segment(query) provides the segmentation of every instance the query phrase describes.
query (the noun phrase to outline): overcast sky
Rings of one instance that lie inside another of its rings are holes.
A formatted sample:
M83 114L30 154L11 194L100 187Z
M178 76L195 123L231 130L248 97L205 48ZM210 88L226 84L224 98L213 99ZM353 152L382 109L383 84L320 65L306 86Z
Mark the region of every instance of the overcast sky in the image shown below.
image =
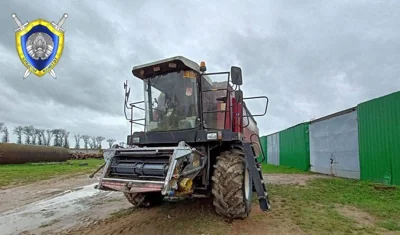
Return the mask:
M123 83L126 79L132 87L131 101L142 100L142 84L132 75L131 70L134 65L177 55L181 55L198 62L206 60L208 71L229 70L231 65L242 66L244 83L242 87L245 96L266 95L271 100L267 116L256 118L262 136L308 120L355 106L361 102L400 90L400 54L400 0L380 1L336 0L330 1L310 0L217 1L213 2L199 1L158 0L136 1L121 0L117 1L27 1L0 1L0 70L0 122L4 122L11 130L17 125L33 125L39 128L64 128L71 132L70 143L74 146L73 133L99 135L125 142L129 129L129 123L125 120L123 112ZM65 48L60 61L54 69L58 77L57 81L48 74L41 78L31 74L26 80L22 79L25 70L16 53L14 31L17 27L11 16L14 11L23 22L40 18L57 22L65 12L70 15L65 24ZM249 102L250 109L253 114L262 113L262 104Z

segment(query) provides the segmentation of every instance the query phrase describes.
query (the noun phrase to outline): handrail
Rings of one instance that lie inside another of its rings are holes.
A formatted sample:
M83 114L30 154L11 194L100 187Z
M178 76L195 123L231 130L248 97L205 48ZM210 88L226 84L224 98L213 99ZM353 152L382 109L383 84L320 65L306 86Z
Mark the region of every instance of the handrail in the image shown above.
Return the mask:
M264 116L267 112L268 104L269 104L269 100L267 96L256 96L254 97L249 97L243 98L243 100L248 99L256 99L265 98L267 101L264 112L265 113L256 115L251 114L252 117L260 116Z
M243 102L242 106L243 104L246 112L246 115L243 115L243 117L247 117L247 125L245 126L243 126L243 128L248 127L250 124L250 119L248 115L247 115L249 111L248 110L246 104Z
M257 136L259 143L260 152L262 153L262 161L260 162L259 163L256 159L256 164L259 164L265 161L266 157L265 156L264 151L261 144L261 140L258 134L252 133L254 134L250 135L250 142L252 142L253 144L252 138L254 135Z

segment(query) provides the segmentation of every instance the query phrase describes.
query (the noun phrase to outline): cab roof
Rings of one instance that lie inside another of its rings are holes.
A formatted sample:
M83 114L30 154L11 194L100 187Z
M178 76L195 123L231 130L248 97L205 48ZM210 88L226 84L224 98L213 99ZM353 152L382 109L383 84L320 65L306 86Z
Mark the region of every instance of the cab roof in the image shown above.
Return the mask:
M190 69L195 71L201 73L199 64L193 61L182 56L176 56L144 64L135 66L132 69L132 74L136 77L143 79L157 75L164 74L171 72ZM202 76L212 85L212 80L206 75ZM153 68L157 66L161 67L159 71L155 72ZM176 67L169 66L170 62L176 64Z

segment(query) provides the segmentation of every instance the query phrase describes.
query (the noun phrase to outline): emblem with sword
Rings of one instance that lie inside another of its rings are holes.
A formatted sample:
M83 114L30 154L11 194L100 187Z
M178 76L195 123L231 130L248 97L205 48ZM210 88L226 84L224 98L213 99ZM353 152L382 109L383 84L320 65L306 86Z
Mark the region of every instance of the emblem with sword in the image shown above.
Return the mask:
M42 76L48 72L55 80L57 77L53 69L60 59L63 50L64 42L64 35L65 29L61 27L65 22L69 14L65 13L58 23L51 22L51 23L42 19L38 19L31 22L22 23L15 13L11 14L18 27L15 31L16 35L16 45L18 54L22 62L27 67L23 79L27 78L31 73L35 73L38 76Z

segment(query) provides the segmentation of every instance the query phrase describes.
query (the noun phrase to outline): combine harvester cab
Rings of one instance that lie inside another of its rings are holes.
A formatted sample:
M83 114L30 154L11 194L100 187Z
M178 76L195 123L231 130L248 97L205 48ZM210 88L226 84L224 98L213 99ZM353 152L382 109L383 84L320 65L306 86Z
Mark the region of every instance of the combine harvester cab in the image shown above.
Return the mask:
M255 191L262 210L271 209L260 166L256 159L260 154L265 159L264 153L260 147L257 124L253 117L266 115L269 98L265 96L243 98L243 93L240 89L242 82L241 68L231 66L231 72L206 73L205 63L198 64L183 57L178 56L134 67L132 74L142 80L144 85L144 101L128 104L130 92L127 88L127 83L124 84L125 94L125 117L131 124L131 130L127 138L128 148L112 148L104 151L105 165L99 183L96 187L101 190L121 191L133 206L149 206L161 203L165 197L197 196L212 197L216 212L231 219L248 217L250 211L253 191ZM251 115L246 106L244 99L266 99L265 113L258 115ZM224 82L212 82L209 76L226 74L229 78ZM144 118L135 118L133 110L144 111ZM133 130L134 125L143 127L142 131ZM128 118L127 109L131 112Z

